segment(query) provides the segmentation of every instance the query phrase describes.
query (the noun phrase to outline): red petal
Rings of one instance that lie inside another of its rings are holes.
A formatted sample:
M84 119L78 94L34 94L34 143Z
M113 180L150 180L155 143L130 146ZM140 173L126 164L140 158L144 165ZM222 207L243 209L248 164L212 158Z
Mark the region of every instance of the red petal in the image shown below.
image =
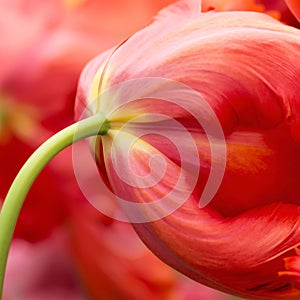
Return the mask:
M279 277L277 273L284 269L282 256L290 256L290 250L300 243L299 208L291 205L277 204L267 206L249 211L235 218L223 219L212 214L206 209L198 210L196 205L190 202L165 219L148 224L136 224L135 228L146 244L161 258L175 268L200 282L219 289L245 297L263 296L267 299L272 299L278 296L287 299L295 299L293 293L297 292L299 298L300 291L295 291L293 284L287 277Z
M194 165L189 165L187 160L181 163L187 167L182 170L181 166L173 162L160 152L145 141L129 133L130 132L110 130L107 136L102 137L103 149L103 154L106 167L107 176L114 192L118 198L120 205L128 216L131 222L147 222L159 219L167 215L183 204L183 203L191 194L197 181L197 173L188 170L194 169ZM192 150L191 153L196 154Z

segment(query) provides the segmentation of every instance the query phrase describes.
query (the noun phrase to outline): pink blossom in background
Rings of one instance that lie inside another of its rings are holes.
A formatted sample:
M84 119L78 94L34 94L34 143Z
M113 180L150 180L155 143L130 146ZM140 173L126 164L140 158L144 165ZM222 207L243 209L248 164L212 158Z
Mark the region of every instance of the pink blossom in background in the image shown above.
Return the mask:
M63 300L63 299L82 300L87 299L83 289L79 282L78 276L67 251L67 247L66 238L62 232L57 232L45 240L32 244L26 241L17 239L13 242L8 262L6 277L6 283L4 289L4 294L7 299L38 300L43 299L48 300L52 299Z

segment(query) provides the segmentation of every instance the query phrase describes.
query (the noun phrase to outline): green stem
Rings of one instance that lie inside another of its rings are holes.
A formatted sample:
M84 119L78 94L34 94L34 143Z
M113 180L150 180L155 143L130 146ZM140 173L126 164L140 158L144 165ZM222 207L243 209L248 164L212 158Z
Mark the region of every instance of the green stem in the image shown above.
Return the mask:
M10 246L17 220L24 201L28 192L38 175L51 159L61 151L70 145L78 141L87 137L106 134L109 128L109 125L103 114L99 113L80 121L62 130L53 136L40 146L31 156L22 167L11 186L2 207L0 215L0 296L2 300L3 285L7 260Z

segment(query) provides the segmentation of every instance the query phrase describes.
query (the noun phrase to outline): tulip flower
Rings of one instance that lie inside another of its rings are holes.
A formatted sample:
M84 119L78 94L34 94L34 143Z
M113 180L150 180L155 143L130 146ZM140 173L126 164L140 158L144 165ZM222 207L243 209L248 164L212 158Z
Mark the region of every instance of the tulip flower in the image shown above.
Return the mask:
M135 229L147 246L166 263L195 280L214 288L249 299L298 299L300 295L298 276L298 257L300 241L298 185L300 135L299 114L300 34L297 29L287 26L264 14L251 12L216 12L200 13L198 1L182 1L162 11L153 24L134 35L116 48L101 55L91 62L82 74L77 97L77 116L104 113L109 123L109 131L92 143L101 175L134 225Z

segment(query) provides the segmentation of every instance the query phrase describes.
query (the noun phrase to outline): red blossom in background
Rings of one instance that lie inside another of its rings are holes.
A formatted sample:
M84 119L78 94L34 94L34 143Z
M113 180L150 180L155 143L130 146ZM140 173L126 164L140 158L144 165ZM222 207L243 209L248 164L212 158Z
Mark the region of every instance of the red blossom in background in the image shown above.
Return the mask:
M278 16L281 21L289 25L299 28L299 23L293 14L289 9L287 5L288 1L276 0L257 0L257 2L264 6L267 11L273 11L278 13Z
M278 19L287 24L298 27L299 24L291 12L286 4L284 0L202 0L202 7L203 11L213 10L222 11L250 11L263 12L268 14L272 16L277 19Z
M82 300L87 299L85 292L80 284L76 271L67 249L68 245L64 233L58 230L54 235L34 244L32 244L24 240L15 239L12 245L6 275L6 282L4 292L7 300L13 299L34 300L38 300L42 299L49 300L53 299L62 300L66 299L75 300Z
M289 9L285 1L279 0L202 0L202 10L205 11L213 10L220 11L232 11L230 10L237 11L242 10L251 11L262 12L266 13L279 20L287 24L292 26L299 27L299 23ZM294 4L294 6L298 6Z

